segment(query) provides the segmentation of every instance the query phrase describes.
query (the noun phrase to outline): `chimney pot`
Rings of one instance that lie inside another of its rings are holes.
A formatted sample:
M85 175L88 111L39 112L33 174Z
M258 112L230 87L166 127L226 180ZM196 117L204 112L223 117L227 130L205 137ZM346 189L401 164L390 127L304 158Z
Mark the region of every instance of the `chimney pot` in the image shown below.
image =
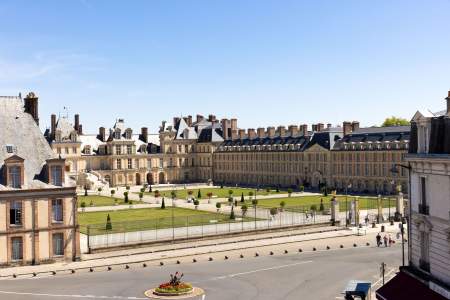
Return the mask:
M450 89L448 92L448 97L446 98L447 104L447 115L450 116Z
M352 131L352 123L347 121L344 121L343 124L343 134L344 136L350 134Z
M50 135L51 133L51 138L53 139L55 138L56 126L56 116L57 115L53 114L51 116L51 130Z
M25 112L30 114L38 125L39 125L38 103L38 97L32 92L31 92L27 94L27 95L24 99L24 108Z
M148 128L146 127L142 127L141 130L141 140L146 143L148 143Z
M260 127L260 128L257 129L257 134L259 138L264 138L265 136L265 128Z

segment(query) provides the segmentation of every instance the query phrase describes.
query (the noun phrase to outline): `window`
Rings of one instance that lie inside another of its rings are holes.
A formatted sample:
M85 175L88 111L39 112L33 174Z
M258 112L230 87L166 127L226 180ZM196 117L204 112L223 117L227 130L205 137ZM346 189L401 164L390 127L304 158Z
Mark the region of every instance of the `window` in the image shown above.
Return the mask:
M117 169L121 169L122 168L121 163L121 159L117 159L116 161L116 165Z
M18 166L12 166L8 168L9 172L10 186L14 188L20 188L21 186L21 168Z
M152 168L152 162L150 158L148 161L147 159L147 168L150 169Z
M163 160L161 157L159 160L159 167L162 168L163 168Z
M120 139L121 135L121 132L118 128L114 133L114 138L116 139Z
M11 202L10 211L10 225L19 226L23 225L22 224L22 202L20 201L13 201Z
M131 145L127 145L127 154L132 154L132 146Z
M55 199L53 200L52 201L52 221L55 222L63 222L63 204L62 199Z
M132 159L128 159L128 169L132 169Z
M420 232L420 247L421 251L420 256L420 268L428 272L430 271L429 258L429 233L427 232Z
M14 153L15 151L15 147L12 145L6 145L6 149L7 153Z
M15 237L11 238L11 259L14 261L22 260L23 258L23 242L21 237Z
M57 147L57 154L61 154L61 148L59 147Z
M51 169L51 183L54 185L58 186L62 186L62 167L60 166L52 166Z
M116 155L121 155L121 147L122 146L118 145L116 147Z
M64 237L63 233L56 233L52 235L53 254L55 256L63 256L64 254Z
M67 147L65 147L65 154L69 154L69 148Z
M77 148L75 147L72 148L72 153L75 154L77 154Z
M139 159L135 159L135 164L136 168L140 168L140 163Z
M426 206L427 201L426 200L426 179L425 177L421 177L420 179L421 197L421 204L424 206Z
M85 154L90 155L91 153L91 148L89 145L85 147Z

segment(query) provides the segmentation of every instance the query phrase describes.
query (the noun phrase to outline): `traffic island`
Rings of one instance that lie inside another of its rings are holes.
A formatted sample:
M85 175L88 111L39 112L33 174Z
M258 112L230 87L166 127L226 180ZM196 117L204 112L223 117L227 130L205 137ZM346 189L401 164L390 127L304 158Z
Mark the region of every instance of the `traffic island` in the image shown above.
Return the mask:
M181 279L185 275L176 271L175 275L170 275L171 278L170 281L159 285L159 287L148 290L144 293L147 298L154 299L185 299L192 298L200 296L204 294L204 290L197 287L193 287L190 283L182 282Z

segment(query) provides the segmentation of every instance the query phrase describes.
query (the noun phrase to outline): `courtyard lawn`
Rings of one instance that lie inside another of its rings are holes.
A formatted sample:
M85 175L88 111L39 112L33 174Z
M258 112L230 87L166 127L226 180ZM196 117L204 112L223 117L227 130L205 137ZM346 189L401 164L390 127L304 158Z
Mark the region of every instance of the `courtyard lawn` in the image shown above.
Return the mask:
M300 210L305 209L309 209L314 204L318 210L322 199L324 204L325 208L329 208L332 195L326 196L315 195L313 196L287 197L268 199L258 199L258 206L263 208L267 208L280 207L280 202L285 201L285 210L294 210L297 208ZM377 209L377 199L374 197L356 197L359 201L359 208L362 210L369 208L370 209ZM389 201L391 207L396 207L396 199L391 198L390 202L387 198L382 198L382 204L384 208L389 208ZM346 196L338 195L337 197L339 202L341 211L345 211L345 202ZM350 205L351 200L355 199L355 196L348 196L347 201L347 205ZM251 201L246 201L247 206L252 206ZM239 201L237 205L242 205Z
M202 198L199 199L208 199L208 193L212 192L214 198L227 198L230 196L228 191L232 190L233 192L232 196L235 198L240 198L243 192L245 198L248 198L249 192L253 192L253 196L255 193L258 195L285 194L288 192L285 190L281 190L277 193L275 188L271 188L268 192L266 189L260 189L256 192L256 189L247 188L226 187L222 188L200 188ZM185 199L189 196L188 192L192 190L192 197L199 198L197 197L199 189L183 189L181 190L175 190L178 199ZM159 190L161 197L167 197L171 198L171 190ZM154 192L159 189L152 187L152 193L149 193L147 188L146 195L154 195Z
M86 207L97 206L114 206L116 202L116 200L118 205L123 205L128 203L125 203L123 197L122 198L103 196L94 195L90 195L88 196L78 196L78 207L81 207L83 202L84 202ZM134 201L133 199L132 203L135 204L140 204L144 202L138 201Z
M110 233L127 232L171 228L173 223L173 227L180 227L202 225L220 223L226 223L230 222L229 214L225 214L202 211L183 208L173 208L169 207L165 209L157 208L135 209L112 211L78 213L80 228L81 233L87 233L87 226L90 225L90 235L96 235ZM112 229L106 232L106 224L108 213L111 219ZM244 220L249 221L255 219L246 217ZM172 209L174 217L172 221Z

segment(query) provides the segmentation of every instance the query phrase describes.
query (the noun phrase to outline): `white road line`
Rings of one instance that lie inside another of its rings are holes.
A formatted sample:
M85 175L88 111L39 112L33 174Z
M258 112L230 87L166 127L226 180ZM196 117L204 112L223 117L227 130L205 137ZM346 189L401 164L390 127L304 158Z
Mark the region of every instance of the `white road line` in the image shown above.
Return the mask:
M252 270L250 271L237 273L220 276L211 278L211 279L201 281L199 282L211 281L220 280L229 278L233 278L239 276L247 275L256 273L261 272L275 270L285 268L292 267L304 264L312 263L314 261L304 261L300 262L291 264L276 266L267 268Z
M1 294L20 295L46 297L50 297L69 298L80 298L101 299L124 299L128 300L132 299L136 300L147 300L148 298L127 297L121 296L106 296L84 295L70 295L58 294L36 293L19 292L5 291L0 291L0 295Z

